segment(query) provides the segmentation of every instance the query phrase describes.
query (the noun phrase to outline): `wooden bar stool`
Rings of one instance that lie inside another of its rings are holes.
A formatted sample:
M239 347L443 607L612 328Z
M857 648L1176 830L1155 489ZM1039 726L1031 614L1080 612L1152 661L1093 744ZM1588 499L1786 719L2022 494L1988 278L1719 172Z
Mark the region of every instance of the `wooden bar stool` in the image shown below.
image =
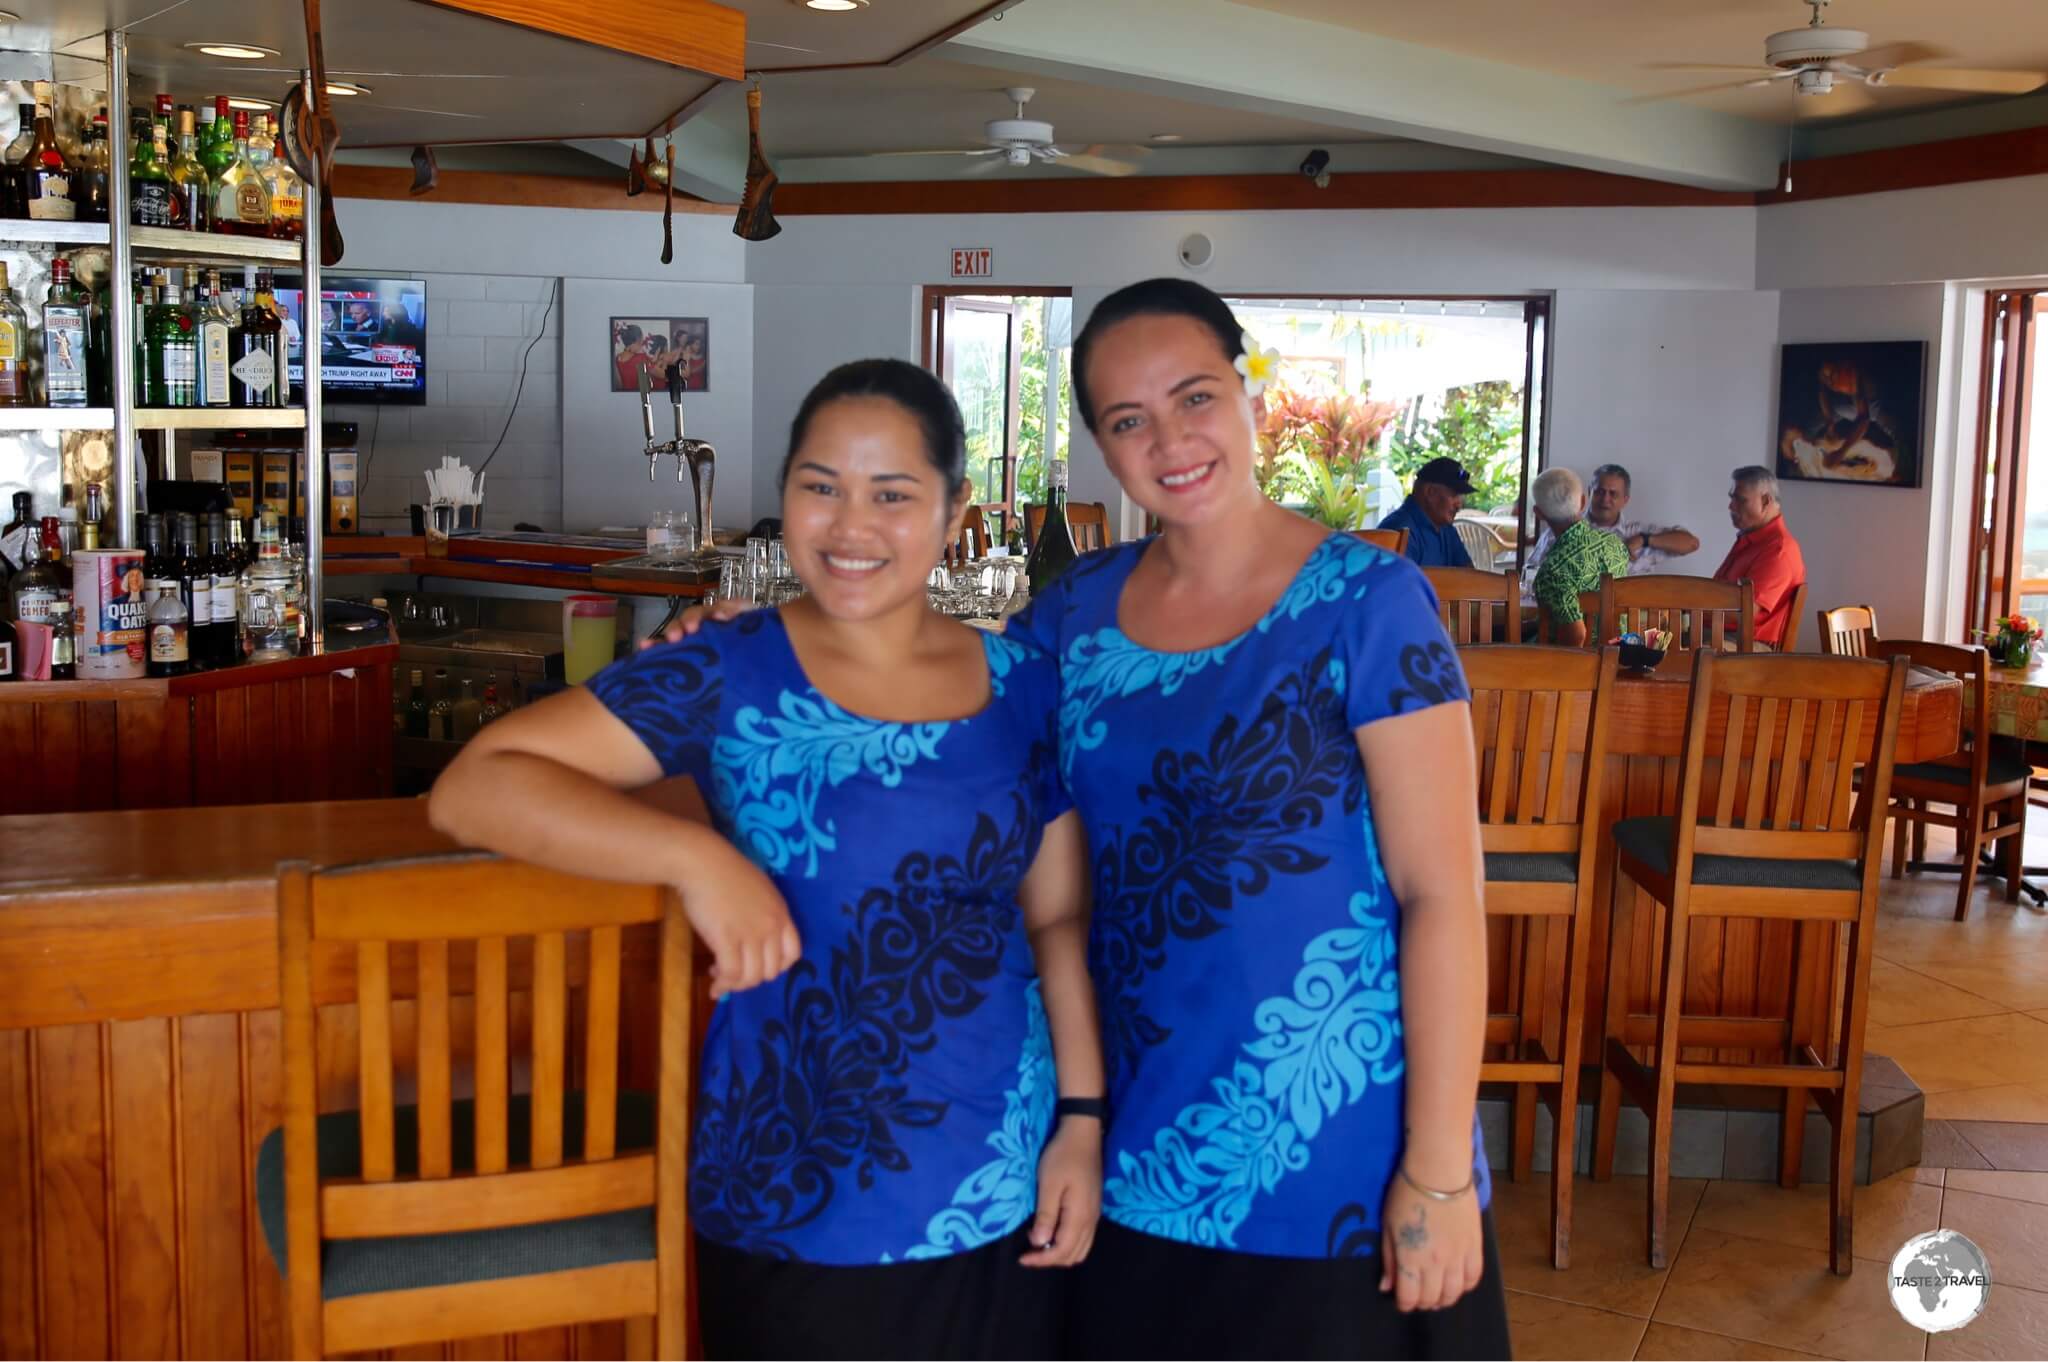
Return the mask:
M1441 618L1455 644L1483 644L1498 641L1519 642L1509 625L1519 623L1519 580L1511 575L1457 567L1424 567L1424 571L1438 597Z
M692 940L678 897L668 888L596 882L471 854L323 870L287 865L278 881L286 1116L259 1149L256 1193L266 1236L284 1271L292 1354L306 1358L625 1318L631 1354L681 1358L686 1340L687 1238L685 1197ZM619 1090L622 928L657 926L660 1002L658 1091L652 1098ZM356 1003L360 1110L317 1114L316 1005L344 1000L351 975ZM417 1105L394 1103L393 992L416 998ZM451 996L474 996L474 1100L455 1101ZM510 993L531 987L531 1094L511 1095ZM571 984L587 999L580 1056L568 1054ZM565 1080L579 1057L581 1091Z
M1625 819L1614 826L1618 870L1662 906L1660 986L1649 1015L1630 1012L1626 981L1632 948L1633 894L1618 882L1609 941L1603 1070L1596 1125L1595 1176L1611 1177L1620 1097L1624 1092L1649 1115L1648 1257L1652 1267L1665 1267L1672 1128L1679 1082L1781 1089L1780 1182L1796 1187L1808 1093L1830 1121L1830 1259L1836 1274L1850 1273L1855 1143L1882 840L1907 663L1801 655L1728 656L1696 651L1675 815ZM1684 1016L1690 925L1695 918L1787 919L1794 924L1793 1001L1783 1019ZM1682 1046L1774 1052L1777 1062L1681 1062ZM1833 1018L1834 926L1847 926L1847 973ZM1639 1064L1626 1048L1648 1042L1655 1056L1649 1067ZM1862 736L1867 722L1875 725L1867 761ZM1712 796L1704 789L1710 763L1718 768ZM1854 791L1857 763L1863 762L1860 795ZM1711 819L1701 817L1701 804L1711 797Z
M1594 888L1599 801L1618 651L1483 644L1459 649L1471 694L1485 865L1487 914L1511 918L1508 968L1510 1012L1488 1016L1486 1040L1509 1055L1482 1063L1481 1080L1516 1083L1513 1173L1518 1181L1528 1175L1539 1084L1553 1111L1552 1202L1552 1261L1559 1270L1568 1267L1585 999L1585 965ZM1552 922L1561 922L1564 947L1560 967L1550 971Z

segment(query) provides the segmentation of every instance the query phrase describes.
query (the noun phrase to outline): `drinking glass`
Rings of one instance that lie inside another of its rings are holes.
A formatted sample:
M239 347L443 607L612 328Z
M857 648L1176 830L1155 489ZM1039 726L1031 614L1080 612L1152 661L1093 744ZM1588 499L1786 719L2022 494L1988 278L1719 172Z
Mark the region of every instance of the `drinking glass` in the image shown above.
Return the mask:
M759 599L769 579L769 544L767 538L751 537L746 542L746 553L745 564L748 580L755 599Z
M646 543L649 554L658 559L672 559L682 556L691 540L691 522L687 511L665 508L652 511L646 533Z
M717 600L729 600L748 601L753 599L752 583L749 579L746 562L736 555L721 555L720 576L717 592Z

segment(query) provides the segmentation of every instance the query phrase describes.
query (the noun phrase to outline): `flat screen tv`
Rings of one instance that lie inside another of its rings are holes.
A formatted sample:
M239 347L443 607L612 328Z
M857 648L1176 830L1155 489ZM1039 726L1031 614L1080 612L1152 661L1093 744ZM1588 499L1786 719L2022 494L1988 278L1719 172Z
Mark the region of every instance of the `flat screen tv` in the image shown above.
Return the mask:
M423 280L375 277L323 276L321 283L322 388L324 401L423 404L425 400L427 296ZM274 294L286 317L288 361L293 403L304 400L304 289L299 276L280 276Z

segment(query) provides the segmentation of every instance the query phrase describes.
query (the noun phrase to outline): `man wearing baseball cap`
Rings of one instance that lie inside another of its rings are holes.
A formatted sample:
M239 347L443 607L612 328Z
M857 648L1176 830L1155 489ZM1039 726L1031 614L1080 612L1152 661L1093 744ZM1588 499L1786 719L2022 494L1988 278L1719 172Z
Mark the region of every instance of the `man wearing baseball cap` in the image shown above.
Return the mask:
M1475 490L1464 468L1457 460L1441 457L1426 462L1414 477L1411 492L1402 505L1379 523L1380 530L1407 530L1406 556L1422 567L1473 567L1468 552L1452 525L1465 497Z

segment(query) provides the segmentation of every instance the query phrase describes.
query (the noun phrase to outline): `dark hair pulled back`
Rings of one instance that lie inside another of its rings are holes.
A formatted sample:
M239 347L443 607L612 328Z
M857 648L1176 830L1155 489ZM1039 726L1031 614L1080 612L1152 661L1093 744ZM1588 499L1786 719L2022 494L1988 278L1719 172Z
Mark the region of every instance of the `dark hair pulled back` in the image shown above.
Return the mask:
M1071 374L1077 403L1085 425L1092 434L1097 428L1094 398L1089 386L1088 368L1092 351L1106 331L1127 320L1145 316L1183 316L1202 324L1213 333L1226 359L1232 361L1244 353L1243 328L1225 300L1215 292L1191 280L1161 276L1129 285L1109 295L1093 310L1075 343Z
M807 393L792 423L788 447L778 478L778 489L785 483L790 466L818 412L835 401L862 398L884 398L896 404L919 424L928 461L943 479L948 496L957 496L967 483L964 421L956 401L940 380L928 370L898 359L865 359L842 364L828 373Z

